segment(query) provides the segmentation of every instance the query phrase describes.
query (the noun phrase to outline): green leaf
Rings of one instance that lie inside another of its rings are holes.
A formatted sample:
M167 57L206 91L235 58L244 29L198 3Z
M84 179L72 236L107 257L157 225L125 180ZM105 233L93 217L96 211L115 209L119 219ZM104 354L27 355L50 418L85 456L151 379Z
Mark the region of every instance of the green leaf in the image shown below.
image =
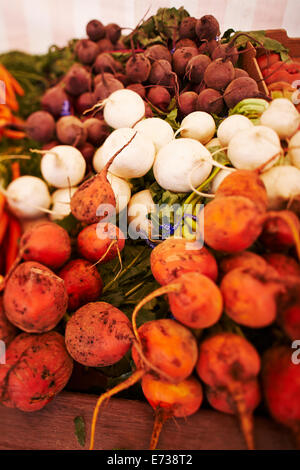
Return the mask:
M82 416L78 416L74 418L75 432L76 437L80 446L84 447L86 442L86 430L84 418Z

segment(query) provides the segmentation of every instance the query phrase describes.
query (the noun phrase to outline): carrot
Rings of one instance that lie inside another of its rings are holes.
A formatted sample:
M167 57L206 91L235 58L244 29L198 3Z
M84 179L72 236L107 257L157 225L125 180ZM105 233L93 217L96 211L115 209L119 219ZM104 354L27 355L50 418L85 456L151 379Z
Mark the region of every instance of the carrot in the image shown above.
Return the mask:
M8 225L9 221L9 217L7 213L5 212L3 212L0 222L0 244L1 244L4 238Z
M13 162L11 165L12 175L12 179L14 180L18 178L19 176L20 178L20 167L19 162Z
M5 129L4 131L4 135L9 138L14 139L21 139L25 137L27 135L22 131L18 131L9 129Z
M19 240L21 236L21 227L19 221L15 218L11 216L10 215L9 226L9 234L8 245L6 255L6 273L7 273L17 257L18 252L19 248Z
M8 73L10 77L10 81L15 92L20 96L24 96L25 92L24 90L16 79L8 72Z

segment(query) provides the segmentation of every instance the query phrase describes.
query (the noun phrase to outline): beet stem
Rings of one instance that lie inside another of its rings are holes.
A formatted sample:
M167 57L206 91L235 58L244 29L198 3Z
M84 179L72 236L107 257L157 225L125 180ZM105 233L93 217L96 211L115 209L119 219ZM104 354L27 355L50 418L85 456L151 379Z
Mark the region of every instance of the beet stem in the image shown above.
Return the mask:
M169 419L172 414L173 413L166 411L168 410L161 408L159 408L155 410L155 417L153 429L151 437L149 450L154 450L157 448L158 442L164 423Z
M145 371L141 369L138 369L127 379L110 390L103 394L99 397L97 402L93 413L91 429L90 444L89 450L93 450L94 448L95 434L97 419L100 407L105 400L109 400L111 397L120 392L127 389L136 383L142 378L145 373Z

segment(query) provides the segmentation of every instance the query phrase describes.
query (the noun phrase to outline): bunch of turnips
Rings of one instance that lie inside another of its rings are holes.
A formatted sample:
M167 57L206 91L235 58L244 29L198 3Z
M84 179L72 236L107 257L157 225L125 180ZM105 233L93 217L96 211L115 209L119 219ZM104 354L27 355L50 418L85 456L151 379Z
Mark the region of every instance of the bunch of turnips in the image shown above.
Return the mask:
M18 255L3 281L0 314L0 339L8 343L6 365L0 365L0 400L4 405L31 412L40 409L68 384L74 367L96 368L104 373L111 365L120 369L117 384L101 395L96 405L91 426L90 449L94 448L98 413L105 400L139 382L145 397L154 410L156 418L149 448L156 449L164 422L171 417L188 417L204 406L237 416L248 448L256 448L254 411L262 403L274 419L289 428L300 446L300 367L292 362L292 342L300 339L300 148L299 113L292 102L285 98L273 99L262 95L255 80L242 68L241 55L247 42L264 46L251 32L220 36L220 24L211 14L195 19L182 9L160 9L156 16L142 22L125 37L118 25L91 20L86 29L88 38L77 40L74 51L76 62L42 97L40 109L29 116L26 124L28 136L37 143L31 149L31 159L40 159L39 175L23 174L2 188L10 212L30 225L20 239ZM181 209L188 205L190 214L175 227L176 213L168 217L169 235L162 237L162 216L171 211L174 203ZM129 227L128 240L119 223L125 217ZM158 227L158 237L152 237L153 229ZM165 14L165 22L153 21ZM198 212L199 203L204 204L203 212ZM121 369L125 361L130 370ZM204 226L197 230L201 219Z

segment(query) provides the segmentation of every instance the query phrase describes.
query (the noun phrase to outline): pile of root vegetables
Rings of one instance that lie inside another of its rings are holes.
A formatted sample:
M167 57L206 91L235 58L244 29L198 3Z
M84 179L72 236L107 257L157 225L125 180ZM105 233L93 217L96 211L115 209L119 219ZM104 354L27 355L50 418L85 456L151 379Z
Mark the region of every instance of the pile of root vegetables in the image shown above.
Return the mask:
M24 174L0 189L9 211L24 221L36 219L20 238L19 251L1 286L0 338L7 346L5 362L0 358L0 403L27 412L40 410L72 380L73 366L100 370L119 365L128 357L131 365L126 380L121 366L117 385L104 392L97 401L90 430L90 448L94 449L95 435L101 428L101 416L97 425L98 414L104 401L139 382L144 396L154 410L154 424L149 448L159 447L159 437L165 421L171 418L185 418L208 406L223 413L236 415L248 449L256 448L255 411L258 407L290 430L296 445L300 446L300 366L295 349L300 340L300 149L299 113L289 99L270 99L259 94L257 83L239 66L238 34L226 42L220 40L219 24L211 14L196 20L181 10L171 9L178 24L160 32L165 41L144 47L141 25L125 37L121 36L122 29L113 23L105 27L96 19L87 24L87 39L78 40L75 50L78 61L41 99L41 109L27 118L27 135L44 146L32 148L31 159L39 158L40 177ZM164 224L154 205L168 202L190 205L188 228L200 227L200 231L188 231L182 216L178 225L175 218ZM162 298L163 309L151 310L151 318L144 317L145 308ZM126 250L133 246L138 247L137 255L123 267ZM129 226L129 235L123 233L118 224L125 211ZM138 284L121 284L132 271ZM152 237L155 221L158 217L159 237ZM205 204L199 213L198 203Z

